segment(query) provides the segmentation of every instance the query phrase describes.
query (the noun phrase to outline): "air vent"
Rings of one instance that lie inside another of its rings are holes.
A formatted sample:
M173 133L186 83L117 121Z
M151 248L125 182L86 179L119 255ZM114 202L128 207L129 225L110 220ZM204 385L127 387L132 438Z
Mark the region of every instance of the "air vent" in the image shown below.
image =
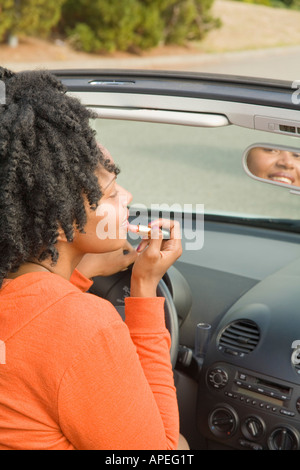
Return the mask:
M223 331L220 336L218 345L220 350L226 353L237 356L243 356L250 353L254 350L258 343L260 338L260 332L257 324L252 321L248 320L239 320L229 324Z
M300 364L296 364L298 365L294 365L296 371L300 376Z

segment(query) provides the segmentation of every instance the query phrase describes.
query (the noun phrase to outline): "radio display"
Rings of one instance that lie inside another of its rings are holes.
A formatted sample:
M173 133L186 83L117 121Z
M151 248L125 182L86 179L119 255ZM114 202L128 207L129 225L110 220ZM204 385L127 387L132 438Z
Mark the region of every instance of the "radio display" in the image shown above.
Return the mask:
M244 395L246 395L252 398L255 398L261 400L266 401L277 406L283 407L284 406L284 402L282 400L272 397L268 396L264 394L263 395L252 390L245 389L240 387L236 387L235 390L235 391Z

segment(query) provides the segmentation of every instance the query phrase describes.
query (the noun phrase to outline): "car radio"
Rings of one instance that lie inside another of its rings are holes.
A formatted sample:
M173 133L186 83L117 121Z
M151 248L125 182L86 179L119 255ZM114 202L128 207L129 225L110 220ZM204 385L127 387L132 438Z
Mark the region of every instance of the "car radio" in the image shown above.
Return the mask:
M284 443L289 448L299 449L300 443L300 385L293 384L267 377L257 373L237 367L227 363L216 363L205 370L200 380L198 403L198 422L202 432L207 436L235 447L254 448L268 448L275 449Z
M252 403L258 400L263 400L267 402L274 407L284 407L286 403L290 400L291 396L292 389L257 377L245 374L242 372L237 372L237 378L234 379L234 383L232 389L233 393L240 393L247 400L252 399ZM267 410L269 408L267 404L266 406Z
M234 377L231 388L231 392L227 392L226 395L231 397L235 394L239 394L241 400L245 400L247 403L255 405L257 404L257 400L262 400L266 401L274 406L283 407L289 399L290 401L292 389L290 388L237 370ZM227 371L220 367L216 367L209 370L207 377L209 385L216 389L220 389L226 386L229 380Z

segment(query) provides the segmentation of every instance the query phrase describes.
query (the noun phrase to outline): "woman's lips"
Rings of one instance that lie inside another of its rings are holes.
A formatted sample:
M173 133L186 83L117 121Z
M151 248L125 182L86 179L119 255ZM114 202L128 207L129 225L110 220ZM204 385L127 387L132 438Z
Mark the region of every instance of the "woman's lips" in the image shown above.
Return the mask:
M284 173L275 173L270 175L267 177L273 181L291 185L294 184L295 180L294 177L288 174Z

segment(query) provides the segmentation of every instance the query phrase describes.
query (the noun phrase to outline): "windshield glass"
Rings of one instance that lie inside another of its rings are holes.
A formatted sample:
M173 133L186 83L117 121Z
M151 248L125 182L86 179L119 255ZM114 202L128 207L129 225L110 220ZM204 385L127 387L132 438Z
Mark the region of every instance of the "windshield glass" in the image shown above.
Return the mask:
M178 205L183 209L196 211L196 204L204 204L204 213L209 214L228 215L240 217L253 217L295 219L300 219L300 196L290 194L288 189L276 187L256 181L247 176L242 166L242 155L247 146L259 142L293 146L300 149L300 140L296 137L285 136L233 126L214 128L200 128L176 125L98 119L92 123L97 131L97 139L109 149L115 161L122 168L117 180L133 194L132 204L142 204L149 207L154 204Z

